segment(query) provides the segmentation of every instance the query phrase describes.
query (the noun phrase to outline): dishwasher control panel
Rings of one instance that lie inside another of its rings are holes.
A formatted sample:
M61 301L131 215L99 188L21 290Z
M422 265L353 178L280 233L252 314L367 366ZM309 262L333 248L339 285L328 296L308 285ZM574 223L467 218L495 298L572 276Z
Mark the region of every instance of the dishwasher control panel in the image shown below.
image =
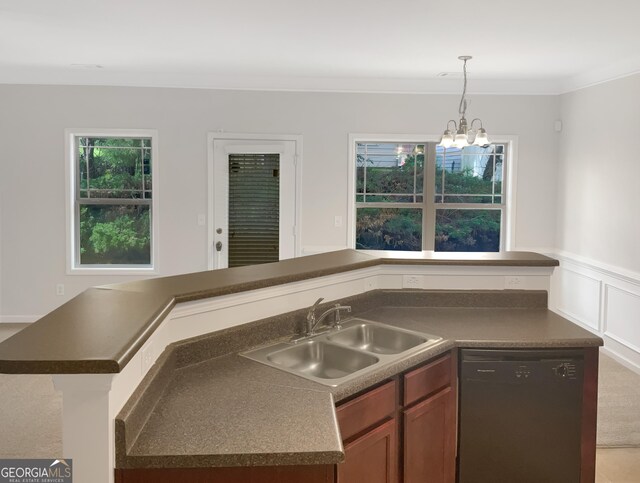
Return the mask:
M528 366L524 365L519 365L515 370L515 374L516 378L521 379L519 378L527 379L529 378L531 374L531 370Z
M553 367L554 374L559 378L568 379L576 379L577 375L576 364L571 362L563 362Z
M461 377L476 381L499 382L522 384L538 383L543 381L561 383L576 383L582 380L583 374L582 361L560 358L549 358L534 361L524 360L497 361L493 360L481 361L461 361Z

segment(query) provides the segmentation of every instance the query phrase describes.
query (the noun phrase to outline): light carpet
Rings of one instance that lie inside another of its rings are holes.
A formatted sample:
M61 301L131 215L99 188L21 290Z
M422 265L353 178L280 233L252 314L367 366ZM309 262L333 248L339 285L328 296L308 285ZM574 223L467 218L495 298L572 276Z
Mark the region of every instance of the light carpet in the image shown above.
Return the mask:
M597 445L603 447L640 447L640 375L628 369L611 358L601 353L600 357L599 380L598 415L598 424Z

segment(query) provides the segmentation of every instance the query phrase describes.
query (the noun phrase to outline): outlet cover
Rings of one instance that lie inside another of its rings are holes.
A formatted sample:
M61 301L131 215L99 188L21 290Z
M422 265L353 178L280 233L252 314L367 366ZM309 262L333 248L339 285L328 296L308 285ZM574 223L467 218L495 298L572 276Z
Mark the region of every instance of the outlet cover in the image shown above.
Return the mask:
M56 287L56 295L60 296L64 296L65 294L65 288L64 284L57 284Z
M370 277L365 279L365 291L369 291L377 289L377 281L375 277Z
M523 289L524 281L522 277L518 276L506 276L505 279L505 288L508 289Z
M141 350L141 367L142 375L144 376L152 366L154 362L154 350L152 342L148 342Z
M403 275L403 279L402 288L413 288L418 289L422 288L423 282L423 277L419 275Z

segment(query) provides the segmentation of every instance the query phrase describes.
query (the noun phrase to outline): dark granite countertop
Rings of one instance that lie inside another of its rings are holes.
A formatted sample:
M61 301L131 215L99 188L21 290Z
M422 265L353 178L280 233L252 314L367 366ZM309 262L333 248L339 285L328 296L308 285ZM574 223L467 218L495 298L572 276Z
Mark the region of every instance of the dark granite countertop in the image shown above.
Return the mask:
M529 252L473 253L448 253L422 252L410 253L364 252L350 249L281 261L276 263L164 277L92 288L84 292L0 344L0 373L42 373L61 374L84 373L119 373L158 326L176 303L246 291L384 264L413 264L552 267L559 264L555 259Z
M398 296L385 291L372 308L358 311L357 317L444 337L441 342L337 387L328 387L241 357L236 351L207 359L205 346L228 347L224 339L234 340L233 328L218 338L213 334L174 348L182 362L178 364L173 360L162 378L152 377L134 394L118 417L117 428L116 467L123 468L184 467L307 464L331 464L341 462L344 455L334 410L334 404L456 347L523 348L593 347L602 345L602 339L546 309L546 292L540 304L520 294L502 294L495 298L498 306L491 306L490 292L460 292L466 306L391 306L388 301ZM410 293L400 302L411 305L411 297L420 297ZM249 324L254 333L259 325ZM236 339L251 332L235 334ZM163 371L162 364L155 371Z

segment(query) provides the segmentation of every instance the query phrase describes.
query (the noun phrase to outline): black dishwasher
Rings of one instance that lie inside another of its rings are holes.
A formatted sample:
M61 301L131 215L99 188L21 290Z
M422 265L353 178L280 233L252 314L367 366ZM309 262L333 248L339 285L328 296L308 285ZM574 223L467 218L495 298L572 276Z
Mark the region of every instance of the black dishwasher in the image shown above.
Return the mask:
M461 349L460 354L460 381L458 483L579 483L581 458L581 419L584 354L582 350L487 350Z

